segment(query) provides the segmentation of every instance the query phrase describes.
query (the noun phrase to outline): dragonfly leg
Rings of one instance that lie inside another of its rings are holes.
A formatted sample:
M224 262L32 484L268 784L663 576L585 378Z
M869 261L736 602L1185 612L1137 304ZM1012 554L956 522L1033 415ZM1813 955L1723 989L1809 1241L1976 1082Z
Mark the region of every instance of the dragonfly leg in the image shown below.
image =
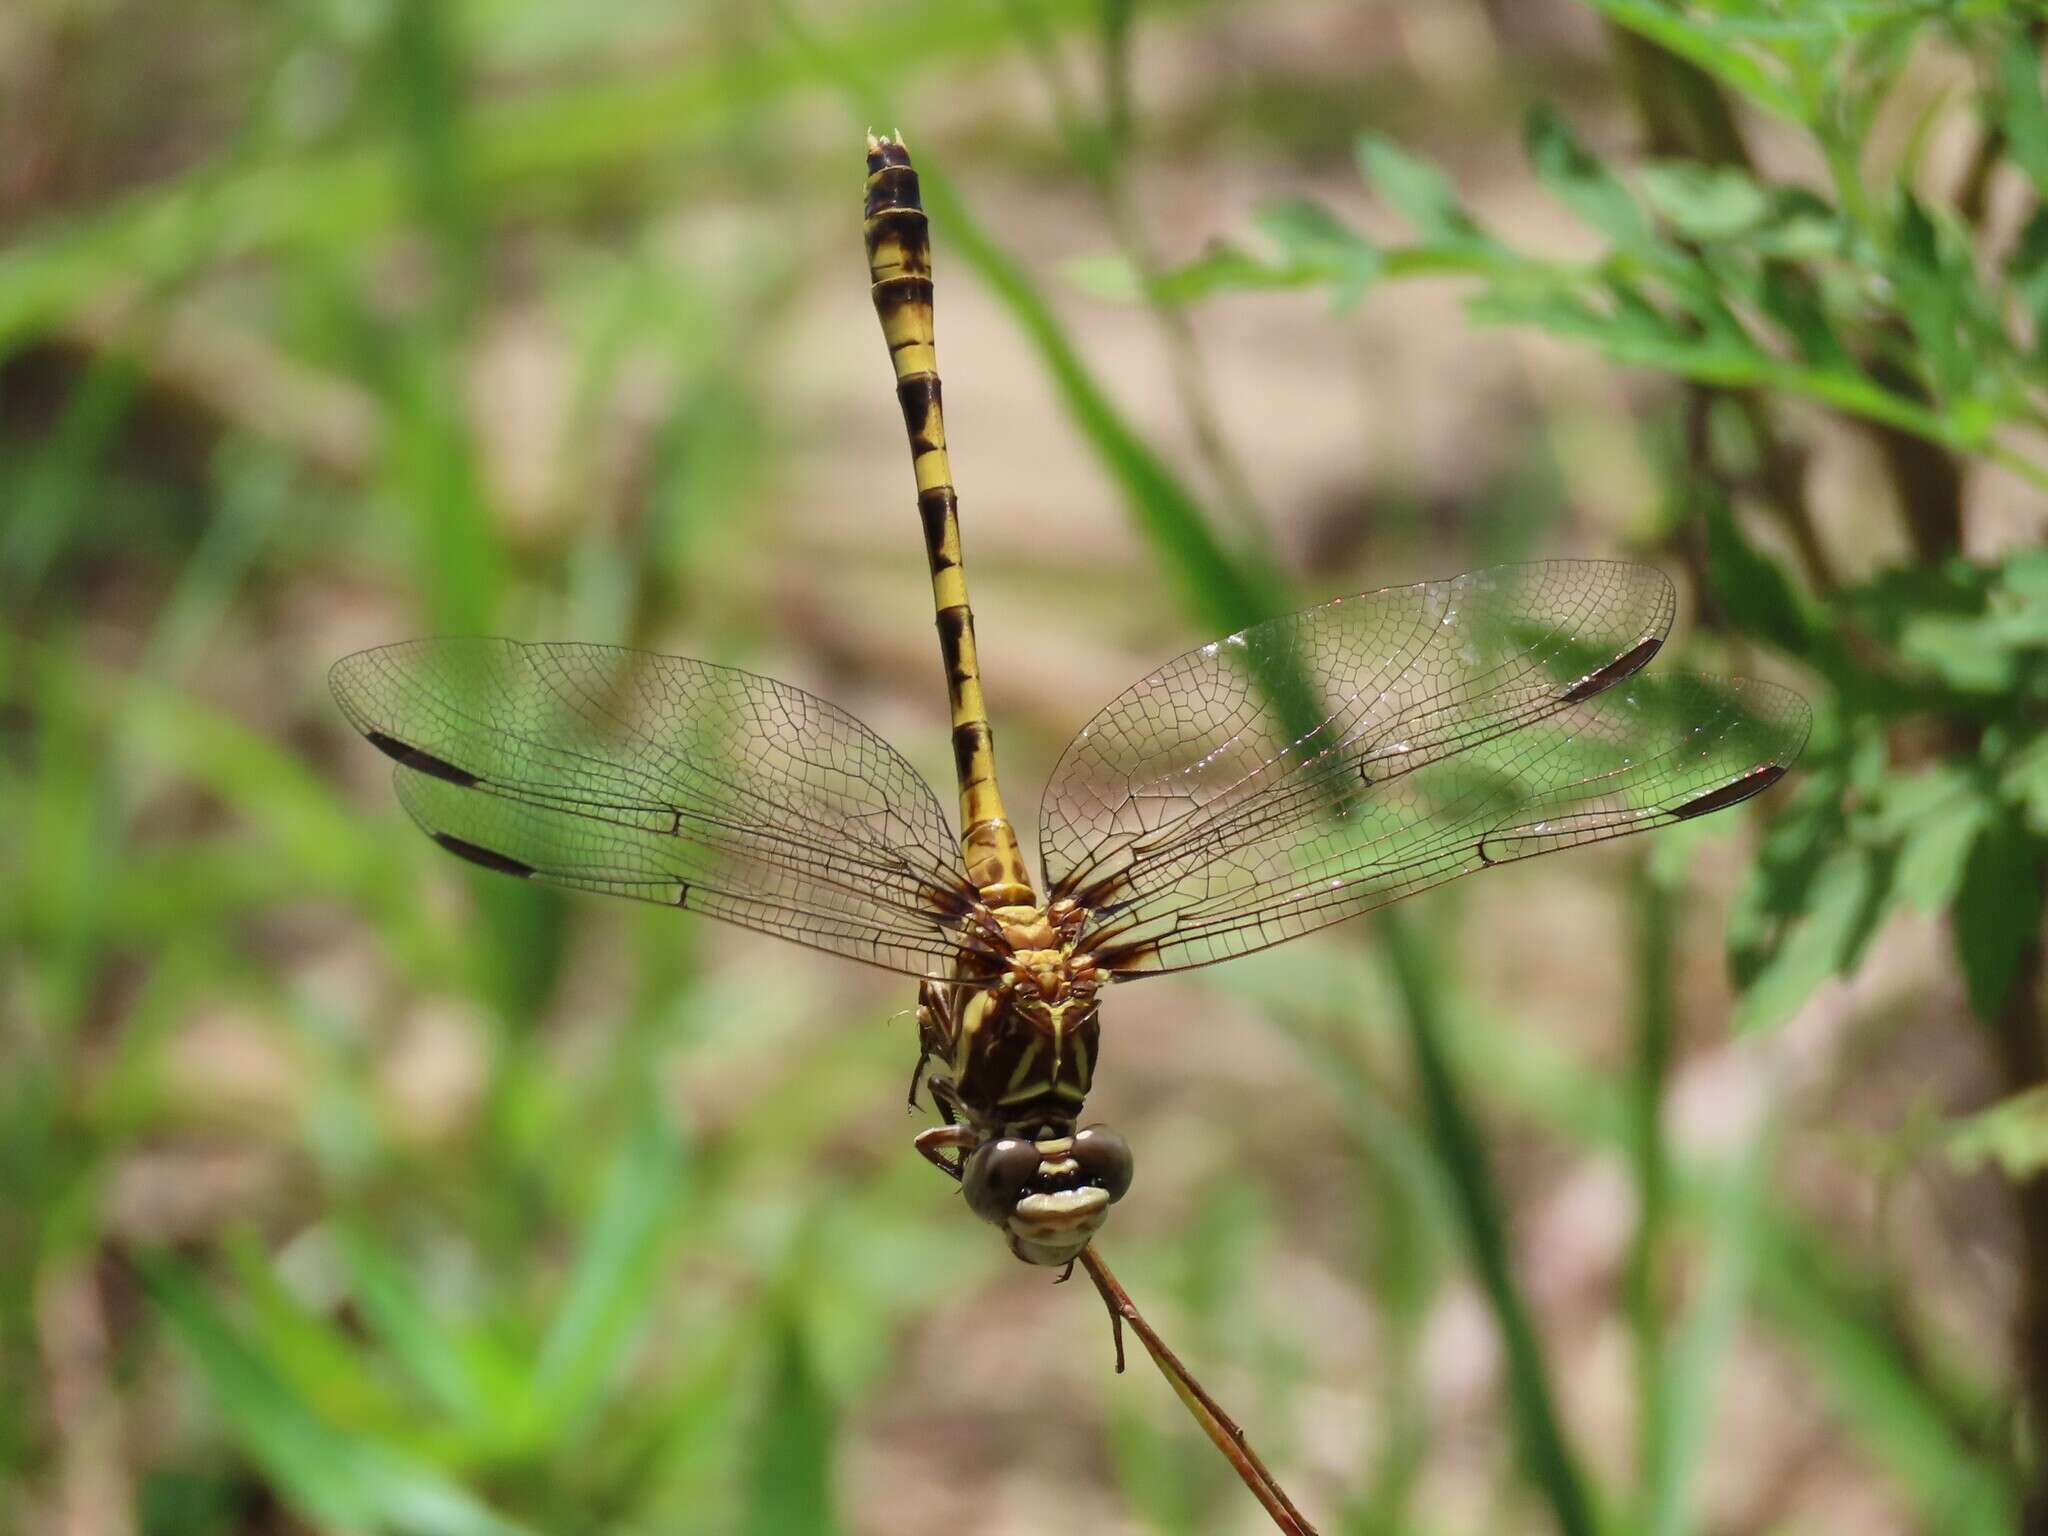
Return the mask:
M928 1063L935 1057L946 1059L948 1046L936 1000L935 990L927 986L921 994L919 1005L916 1010L920 1054L913 1071L908 1098L911 1109L915 1110L918 1087ZM940 1092L940 1078L931 1081L933 1101L949 1125L956 1117L948 1111Z
M968 1126L949 1124L924 1130L914 1140L915 1149L935 1166L957 1180L961 1177L965 1156L981 1138ZM950 1161L946 1155L949 1151L953 1154Z
M927 1077L926 1086L931 1100L947 1126L958 1124L962 1118L957 1090L951 1078L935 1074Z
M920 1054L914 1067L907 1096L907 1104L910 1111L914 1113L917 1108L917 1095L927 1065L931 1058L931 1053L929 1049L921 1046Z

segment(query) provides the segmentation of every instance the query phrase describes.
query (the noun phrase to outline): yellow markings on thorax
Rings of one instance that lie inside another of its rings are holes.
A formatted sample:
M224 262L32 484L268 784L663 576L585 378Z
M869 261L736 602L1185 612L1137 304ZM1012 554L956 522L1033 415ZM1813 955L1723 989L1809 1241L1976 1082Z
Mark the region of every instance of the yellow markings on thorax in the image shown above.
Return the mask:
M1092 1085L1092 1066L1085 1037L1077 1033L1074 1040L1075 1066L1073 1087L1079 1097L1084 1097Z
M960 1010L954 1064L957 1069L963 1067L969 1057L972 1041L985 1022L996 1001L993 993L977 990Z
M1043 1042L1034 1038L1020 1055L1011 1079L998 1103L1003 1104L1014 1102L1025 1093L1035 1093L1042 1090L1042 1083L1025 1088L1028 1075L1038 1058Z

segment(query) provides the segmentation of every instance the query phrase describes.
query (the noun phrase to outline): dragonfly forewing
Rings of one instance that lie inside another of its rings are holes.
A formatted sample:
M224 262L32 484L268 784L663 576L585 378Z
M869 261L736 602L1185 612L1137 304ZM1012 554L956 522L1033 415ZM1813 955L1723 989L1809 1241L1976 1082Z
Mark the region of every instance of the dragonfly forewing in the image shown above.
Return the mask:
M1782 689L1642 673L1667 635L1676 602L1668 581L1652 569L1608 562L1551 561L1348 598L1268 623L1176 658L1104 710L1070 746L1047 792L1041 842L1052 891L1090 912L1082 934L1107 972L1123 977L1202 965L1270 945L1492 864L1661 825L1736 803L1782 774L1805 740L1805 705Z
M499 872L686 908L911 975L944 980L952 974L974 896L961 874L959 850L931 788L895 750L850 714L797 688L735 668L607 646L478 639L416 640L347 657L332 670L333 693L353 725L392 759L401 802L422 828L447 850Z

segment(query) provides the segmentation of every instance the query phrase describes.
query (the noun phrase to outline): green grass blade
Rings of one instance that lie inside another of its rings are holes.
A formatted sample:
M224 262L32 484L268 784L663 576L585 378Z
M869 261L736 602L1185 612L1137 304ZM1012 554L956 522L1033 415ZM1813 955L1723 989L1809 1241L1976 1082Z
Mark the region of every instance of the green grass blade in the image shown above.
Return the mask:
M1654 873L1646 856L1632 861L1632 880L1638 917L1636 960L1638 995L1634 1060L1630 1080L1630 1162L1636 1188L1638 1215L1625 1268L1624 1297L1636 1353L1638 1474L1647 1488L1655 1483L1662 1466L1668 1428L1663 1421L1666 1393L1661 1264L1669 1202L1667 1154L1663 1139L1662 1112L1673 1047L1675 1000L1673 986L1675 919L1673 891Z
M450 1325L436 1313L397 1257L374 1229L358 1223L340 1232L340 1251L347 1268L351 1290L367 1324L414 1382L463 1425L483 1424L491 1418L488 1392L457 1346Z
M399 0L391 9L384 41L384 84L391 98L398 150L413 205L434 239L439 265L439 307L448 322L463 314L478 296L483 248L471 186L462 169L467 158L460 44L450 33L458 29L460 13L433 0Z
M1691 1506L1698 1474L1704 1464L1722 1377L1730 1360L1751 1291L1763 1202L1772 1168L1772 1139L1767 1129L1757 1135L1737 1163L1722 1176L1702 1181L1701 1202L1705 1208L1709 1246L1698 1297L1663 1357L1663 1367L1645 1387L1656 1396L1640 1409L1646 1423L1642 1527L1646 1536L1683 1536L1699 1527Z
M346 1434L321 1420L244 1338L185 1267L169 1260L145 1260L140 1274L147 1295L197 1365L233 1437L295 1507L313 1521L333 1528L383 1532L398 1536L529 1536L525 1529L498 1516L470 1494L395 1449Z
M578 1254L565 1299L541 1349L533 1384L535 1414L552 1426L572 1424L582 1417L608 1382L648 1316L661 1275L666 1238L673 1232L687 1186L686 1149L667 1127L658 1104L650 1094L613 1171L604 1200Z
M0 526L0 577L13 600L34 591L71 536L91 514L86 504L103 459L127 423L137 391L137 375L131 358L107 353L95 359L71 395L42 447L35 452Z
M1585 1479L1568 1446L1555 1406L1541 1347L1509 1258L1509 1243L1477 1128L1464 1102L1443 1043L1437 988L1428 959L1398 912L1381 912L1377 924L1395 977L1433 1143L1450 1179L1457 1217L1507 1352L1509 1403L1526 1471L1548 1502L1563 1536L1593 1536L1598 1528Z
M1828 1275L1811 1246L1798 1240L1789 1218L1780 1215L1761 1233L1756 1288L1786 1341L1808 1358L1834 1407L1919 1509L1929 1529L1962 1536L2000 1536L2015 1529L2015 1502L2006 1471L1994 1467L1961 1438L1936 1394L1914 1372L1898 1339Z
M820 1381L801 1327L794 1316L785 1315L776 1331L768 1389L746 1451L745 1506L739 1529L743 1536L830 1536L839 1529L832 1501L832 1458L837 1432L835 1411Z
M399 153L382 143L245 163L207 165L177 180L132 194L89 216L50 221L0 249L0 352L85 307L110 289L130 290L140 275L170 281L209 259L232 260L279 249L380 242L414 207ZM769 33L771 41L736 40L665 69L480 100L466 118L457 170L468 197L483 199L499 217L533 205L558 209L563 197L770 113L777 103L816 78L811 48ZM831 45L858 66L886 66L897 79L931 67L960 68L1004 49L1008 33L979 7L948 0L921 0L860 17ZM1045 8L1054 25L1070 30L1094 19L1093 0L1058 0ZM1173 0L1177 8L1196 8L1204 0Z

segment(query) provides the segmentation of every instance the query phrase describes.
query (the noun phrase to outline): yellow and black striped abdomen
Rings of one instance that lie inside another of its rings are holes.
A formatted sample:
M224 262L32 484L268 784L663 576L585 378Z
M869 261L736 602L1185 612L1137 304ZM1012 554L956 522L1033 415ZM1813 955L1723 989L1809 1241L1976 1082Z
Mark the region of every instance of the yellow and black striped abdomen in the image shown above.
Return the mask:
M865 231L874 302L888 345L913 458L921 520L931 573L935 610L951 705L953 746L960 791L968 878L992 906L1029 905L1034 898L1013 828L1006 815L997 782L992 735L983 698L962 556L956 497L948 456L936 355L929 231L915 171L901 142L869 138Z

